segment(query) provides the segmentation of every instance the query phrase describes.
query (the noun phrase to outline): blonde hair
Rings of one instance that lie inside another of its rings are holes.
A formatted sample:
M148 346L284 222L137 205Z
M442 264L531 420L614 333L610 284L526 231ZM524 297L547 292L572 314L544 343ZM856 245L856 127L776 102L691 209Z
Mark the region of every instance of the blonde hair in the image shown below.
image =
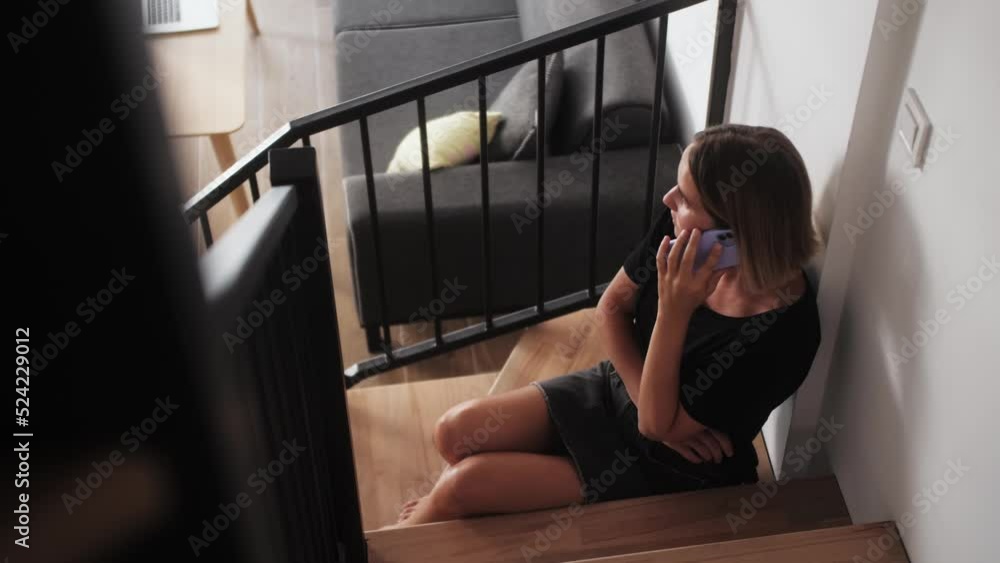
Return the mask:
M732 229L737 237L741 262L741 275L744 285L751 291L773 290L782 283L792 271L802 267L816 253L818 241L812 219L812 195L811 184L801 155L786 136L775 128L730 124L709 127L695 135L689 155L689 169L701 196L704 207L721 228Z

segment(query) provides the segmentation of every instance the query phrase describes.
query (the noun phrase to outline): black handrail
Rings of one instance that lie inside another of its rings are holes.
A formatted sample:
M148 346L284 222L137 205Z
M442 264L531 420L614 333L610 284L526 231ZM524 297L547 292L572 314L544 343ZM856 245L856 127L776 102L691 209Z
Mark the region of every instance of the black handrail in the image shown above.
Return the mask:
M357 121L360 128L377 276L379 324L368 332L370 341L380 328L382 333L376 344L384 353L349 368L345 373L349 385L375 373L400 366L596 304L606 285L598 285L596 261L597 205L599 197L600 143L594 143L589 230L589 285L585 291L546 301L544 295L544 170L545 72L546 56L594 40L597 45L594 140L601 138L605 39L606 35L658 18L656 76L643 223L649 229L660 138L668 14L705 0L646 0L633 5L397 84L291 121L268 138L184 204L183 215L188 222L200 221L206 245L213 244L207 210L249 180L254 201L259 198L256 173L266 165L269 150L288 147L299 140L307 147L313 134ZM422 174L430 265L432 298L437 296L438 276L426 124L425 97L472 81L478 81L481 164L484 322L443 335L440 316L434 316L434 338L409 346L393 349L390 338L381 243L367 120L370 115L411 102L417 103L422 159ZM537 188L537 296L535 306L494 318L492 298L492 241L489 222L489 182L486 134L486 76L535 60L538 64L538 126L536 142ZM737 0L719 0L716 37L706 125L721 122L727 97L736 6Z

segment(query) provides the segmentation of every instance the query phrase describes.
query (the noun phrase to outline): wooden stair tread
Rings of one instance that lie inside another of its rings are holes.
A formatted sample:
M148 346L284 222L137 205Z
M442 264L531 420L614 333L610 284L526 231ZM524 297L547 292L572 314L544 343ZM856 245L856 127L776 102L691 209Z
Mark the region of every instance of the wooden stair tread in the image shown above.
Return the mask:
M599 325L595 308L589 308L535 325L526 329L498 375L488 394L494 395L527 385L534 381L544 380L591 367L607 357L599 338ZM753 443L759 460L757 477L762 481L771 482L775 480L772 467L762 435L758 434Z
M539 554L529 559L534 563L551 563L703 544L820 528L849 525L850 519L835 477L768 484L773 495L768 495L757 485L722 488L601 503L579 507L571 513L568 508L478 518L367 532L370 561L374 563L465 563L470 561L523 562L527 557L521 548L534 548ZM556 541L543 539L547 531L559 530ZM745 523L735 521L743 509ZM568 525L560 529L559 519Z
M527 328L524 332L499 373L489 394L493 395L528 385L533 381L547 379L591 367L607 357L599 341L599 329L594 309L590 308L559 317Z
M496 373L481 374L410 383L350 389L347 393L350 422L364 529L374 529L396 522L402 503L428 493L445 465L433 444L433 432L436 421L448 408L466 400L486 395L496 377Z
M728 563L757 563L763 561L770 563L848 563L855 561L873 561L877 559L880 563L908 563L908 559L894 524L886 522L873 524L847 526L722 542L708 545L702 545L582 560L574 563L691 563L713 561L724 561ZM883 552L880 542L888 549ZM874 557L876 550L879 556Z

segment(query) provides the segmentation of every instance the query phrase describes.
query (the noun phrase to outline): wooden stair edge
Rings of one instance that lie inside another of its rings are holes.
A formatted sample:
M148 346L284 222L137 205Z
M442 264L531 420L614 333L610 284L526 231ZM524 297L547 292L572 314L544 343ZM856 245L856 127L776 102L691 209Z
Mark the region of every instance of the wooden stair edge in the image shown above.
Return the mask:
M882 563L910 563L895 523L881 522L786 533L713 543L595 558L575 560L571 563L691 563L722 560L734 563L747 563L761 561L772 563L799 563L806 560L812 563L842 563L848 561L878 561ZM882 540L885 536L890 538L884 548Z
M495 384L495 378L499 375L500 371L488 371L477 373L454 375L430 379L423 379L411 381L401 381L375 385L368 385L360 387L356 386L347 390L348 396L352 394L378 394L394 388L398 389L404 386L412 386L418 389L429 388L438 385L467 381L471 381L474 379L483 379L494 378L491 386Z
M851 523L835 477L826 477L780 483L711 489L579 506L573 511L568 507L518 514L502 515L420 525L406 528L367 532L370 560L374 563L463 563L467 561L524 562L524 549L534 549L532 563L553 563L664 549L847 525Z

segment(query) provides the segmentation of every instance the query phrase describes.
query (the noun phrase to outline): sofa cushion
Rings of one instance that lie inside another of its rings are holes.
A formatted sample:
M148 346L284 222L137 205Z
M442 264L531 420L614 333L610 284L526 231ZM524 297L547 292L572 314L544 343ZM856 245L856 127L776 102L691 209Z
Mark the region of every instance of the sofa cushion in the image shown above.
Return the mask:
M504 118L498 130L496 138L489 146L489 160L502 160L533 159L536 154L538 103L537 89L538 71L537 62L531 62L522 66L504 88L489 109L501 113ZM558 113L562 84L562 53L557 53L547 57L545 76L545 138L548 142Z
M638 25L607 36L605 43L603 106L605 122L601 133L608 149L648 144L655 80L655 60L644 25ZM552 151L557 154L567 154L590 142L594 116L594 94L596 42L589 42L564 50L564 77L561 104L551 143ZM562 0L518 0L521 12L520 25L524 38L528 39L633 5L633 0L595 0L581 3ZM662 116L662 138L669 138L667 109L664 105Z
M440 69L520 41L520 31L517 21L512 18L462 24L383 30L370 38L365 48L348 57L338 50L336 65L338 102L342 102ZM385 170L398 144L412 128L418 126L416 104L409 103L372 115L368 120L374 171ZM463 110L478 111L478 87L474 81L426 97L425 102L428 120ZM358 123L351 123L337 128L341 141L344 176L364 173ZM518 69L514 68L487 76L487 102L491 104ZM339 34L337 39L357 37L365 32L346 31Z
M517 18L517 8L514 0L337 0L333 3L334 9L334 33L349 30L366 30L370 33L375 33L382 29L458 23L504 18Z
M467 163L479 157L480 148L480 113L471 111L462 111L430 120L426 123L426 131L428 150L428 168L432 170ZM410 131L400 143L386 171L390 174L398 174L422 171L423 157L419 126ZM486 111L486 122L487 140L492 140L501 117L501 113Z
M378 207L389 322L395 324L411 322L431 306L445 318L475 315L482 313L482 261L480 167L474 164L434 171L431 175L440 288L453 287L448 299L432 299L421 175L374 175ZM537 267L535 256L537 230L536 169L534 162L510 161L489 164L493 271L494 311L499 314L535 304ZM589 270L587 238L591 192L592 155L584 152L547 158L545 162L545 250L545 298L550 299L586 288ZM598 283L609 281L641 235L645 199L647 148L634 148L605 152L601 159L597 249ZM364 326L379 325L378 288L365 178L357 175L344 180L348 218L348 236L357 309ZM660 147L653 216L663 209L660 199L675 182L681 150L676 144Z

